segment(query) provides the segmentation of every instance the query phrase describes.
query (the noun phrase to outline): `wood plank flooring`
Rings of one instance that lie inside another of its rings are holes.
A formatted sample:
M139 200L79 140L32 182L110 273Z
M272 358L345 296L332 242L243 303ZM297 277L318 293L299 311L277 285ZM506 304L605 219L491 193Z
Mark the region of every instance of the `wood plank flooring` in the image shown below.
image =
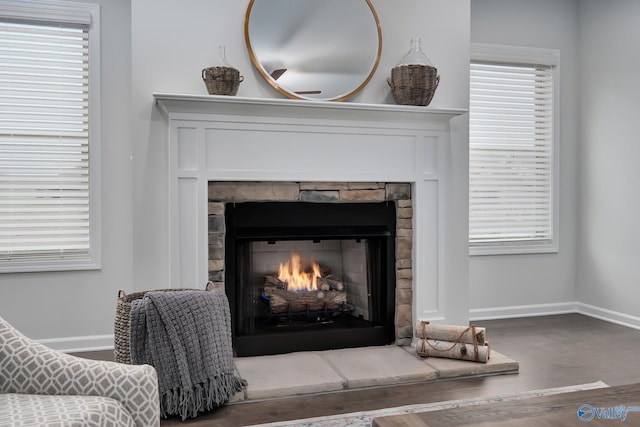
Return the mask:
M511 427L553 427L574 426L583 422L598 426L610 425L624 422L628 425L640 425L640 413L634 410L640 406L640 383L599 389L574 392L551 396L536 397L524 400L465 407L406 415L388 416L374 419L372 427L453 427L457 426L472 427L490 426ZM620 406L635 409L625 414L622 410L611 409ZM578 416L578 408L582 408L580 419Z
M511 393L515 392L595 382L601 380L611 386L628 384L640 382L640 331L577 314L474 322L479 326L487 327L487 335L495 350L519 362L521 371L517 374L438 381L314 395L245 403L229 404L194 419L183 422L176 417L161 421L162 427L185 425L192 427L217 426L239 427L254 424L369 410L406 405ZM108 353L80 354L92 358L106 358Z

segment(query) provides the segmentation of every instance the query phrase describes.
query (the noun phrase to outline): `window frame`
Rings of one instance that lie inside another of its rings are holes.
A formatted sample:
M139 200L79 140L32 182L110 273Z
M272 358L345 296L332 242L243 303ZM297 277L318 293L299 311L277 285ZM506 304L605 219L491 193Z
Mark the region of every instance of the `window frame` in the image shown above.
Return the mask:
M560 50L553 49L537 48L503 45L478 43L471 43L471 61L479 61L500 62L509 64L530 65L542 65L551 66L553 90L552 99L552 108L551 173L552 177L551 182L551 239L547 242L518 242L500 241L488 243L477 243L473 244L468 240L470 256L548 253L558 253L560 249L559 230L560 207L559 202L559 174L560 164L559 159L560 149L559 127L560 95Z
M92 4L47 0L33 0L28 2L17 0L0 0L0 18L8 18L28 22L63 22L71 24L88 23L88 87L89 95L88 99L89 125L88 131L89 159L89 250L87 254L56 258L49 255L23 258L0 260L0 273L10 273L89 270L102 269L102 220L101 193L101 63L100 48L101 44L100 9L99 4Z

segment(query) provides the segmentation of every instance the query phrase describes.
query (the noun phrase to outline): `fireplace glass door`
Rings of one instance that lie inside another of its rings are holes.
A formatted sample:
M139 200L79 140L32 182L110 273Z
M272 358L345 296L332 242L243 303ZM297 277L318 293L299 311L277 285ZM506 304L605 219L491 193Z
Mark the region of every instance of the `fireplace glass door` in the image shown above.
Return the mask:
M395 209L392 203L335 204L269 202L235 204L227 206L225 214L227 228L225 286L231 303L236 356L275 354L307 350L319 350L389 344L393 339L394 291L395 287L394 251Z

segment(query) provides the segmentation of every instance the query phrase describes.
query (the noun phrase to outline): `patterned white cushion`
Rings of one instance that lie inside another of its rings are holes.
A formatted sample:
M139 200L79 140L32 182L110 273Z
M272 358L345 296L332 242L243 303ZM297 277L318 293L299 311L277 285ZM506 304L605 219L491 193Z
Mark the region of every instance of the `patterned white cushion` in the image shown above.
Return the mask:
M135 423L131 416L121 403L113 399L99 396L64 396L13 394L0 394L0 427L39 427L43 426L78 427L84 426L89 427L135 427Z
M157 374L153 367L146 365L128 365L111 362L84 359L53 350L26 337L0 317L0 393L12 393L46 395L91 396L103 396L118 401L129 414L137 427L159 426L160 422Z

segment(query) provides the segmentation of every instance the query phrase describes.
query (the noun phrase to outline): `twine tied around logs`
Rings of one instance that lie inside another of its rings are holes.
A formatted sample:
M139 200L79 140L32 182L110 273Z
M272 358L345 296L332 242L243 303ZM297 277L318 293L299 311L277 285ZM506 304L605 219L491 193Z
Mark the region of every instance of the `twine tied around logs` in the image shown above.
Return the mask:
M457 339L454 341L450 347L445 349L439 348L430 343L426 331L426 326L430 322L423 321L421 323L422 335L421 333L422 342L420 352L423 355L429 356L426 346L427 345L433 349L439 351L449 351L453 349L457 344L461 344L461 340L465 333L471 330L472 339L472 343L474 351L474 359L477 363L479 360L478 341L476 333L476 326L474 323L461 332Z

